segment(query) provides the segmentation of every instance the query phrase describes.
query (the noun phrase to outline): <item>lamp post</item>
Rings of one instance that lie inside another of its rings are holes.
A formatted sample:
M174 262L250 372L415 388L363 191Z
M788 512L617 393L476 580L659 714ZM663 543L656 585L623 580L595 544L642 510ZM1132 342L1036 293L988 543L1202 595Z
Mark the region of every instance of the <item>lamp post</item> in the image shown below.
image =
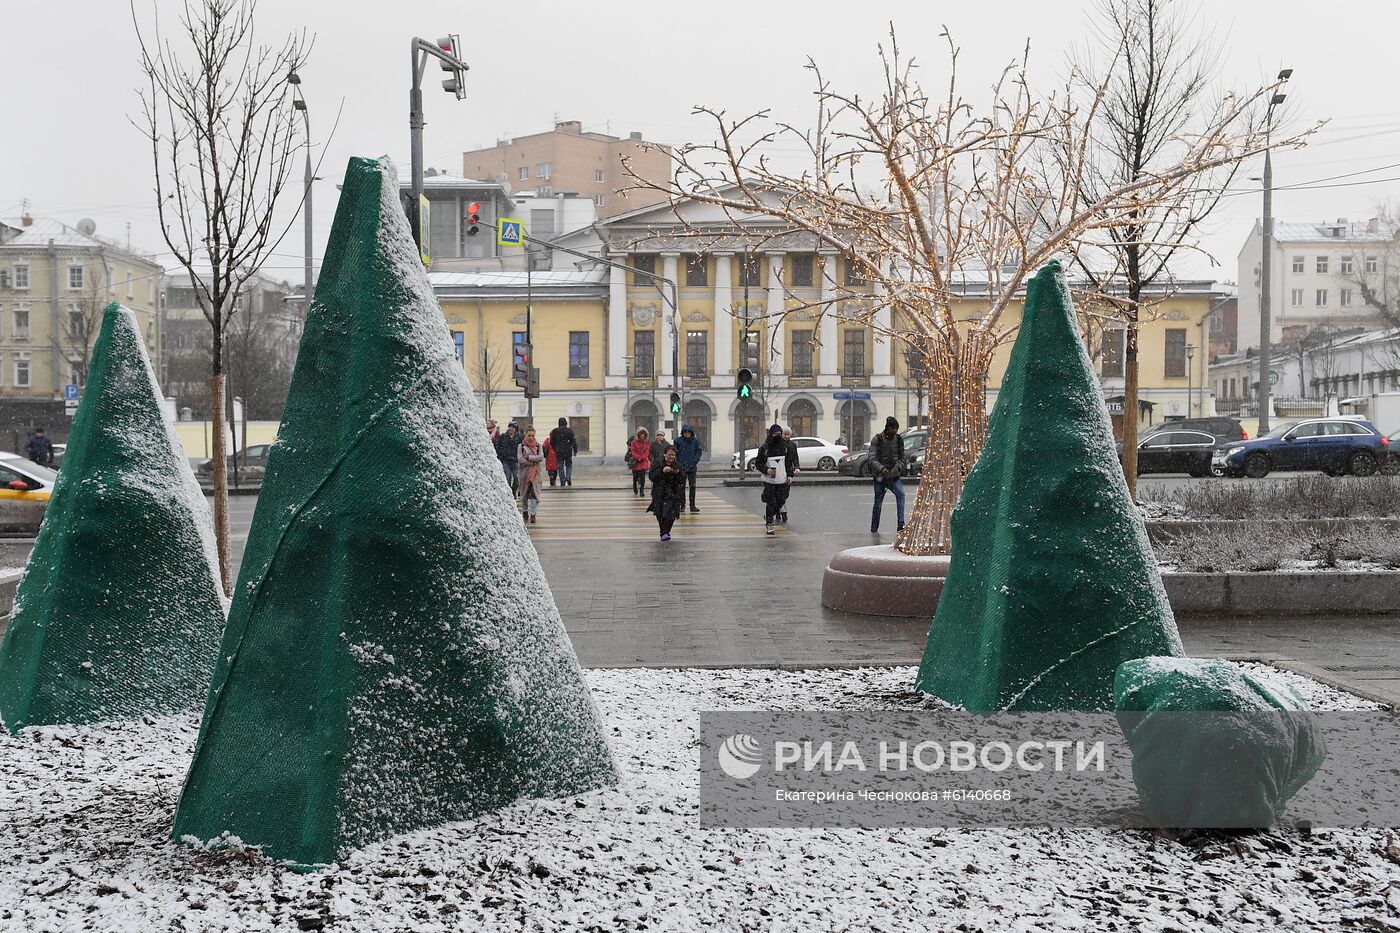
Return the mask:
M1190 344L1185 344L1185 351L1187 366L1188 390L1188 403L1187 418L1193 417L1194 395L1194 369L1193 364L1194 354L1196 347Z
M1266 114L1266 143L1264 169L1262 178L1263 190L1262 244L1260 310L1260 336L1258 400L1259 418L1258 430L1260 437L1270 430L1270 396L1269 375L1271 339L1271 271L1273 243L1272 219L1272 165L1269 147L1274 108L1284 102L1286 95L1277 91L1271 98ZM1285 82L1291 77L1292 69L1284 68L1278 74L1278 82Z
M303 326L314 294L312 196L314 179L311 157L311 138L308 107L301 86L301 79L297 73L293 72L288 76L288 82L292 85L294 93L293 108L302 113L305 122L306 142L303 213L304 217L304 249Z
M622 356L626 386L626 398L624 408L624 439L629 438L631 434L630 411L630 388L633 358L632 356Z
M411 201L407 213L415 245L421 248L422 240L419 208L423 193L423 154L422 133L424 122L421 82L428 55L440 60L440 67L452 75L442 81L443 90L454 94L459 101L465 97L464 79L468 66L460 59L459 38L456 34L440 38L434 44L417 37L413 38L411 46L412 78L410 97L411 160Z

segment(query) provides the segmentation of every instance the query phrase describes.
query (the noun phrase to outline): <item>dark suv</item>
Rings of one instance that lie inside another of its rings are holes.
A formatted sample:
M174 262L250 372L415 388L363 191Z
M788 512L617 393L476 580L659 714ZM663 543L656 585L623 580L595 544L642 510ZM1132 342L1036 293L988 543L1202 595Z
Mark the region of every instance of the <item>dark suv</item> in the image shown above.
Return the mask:
M1272 471L1319 470L1336 477L1348 473L1358 476L1372 476L1388 458L1389 441L1366 419L1333 417L1308 419L1283 424L1256 440L1224 445L1217 448L1213 457L1213 466L1228 476L1264 477Z
M1221 443L1250 440L1248 433L1237 419L1221 416L1193 418L1166 422L1154 426L1140 436L1140 440L1164 431L1191 431L1207 433L1213 436Z

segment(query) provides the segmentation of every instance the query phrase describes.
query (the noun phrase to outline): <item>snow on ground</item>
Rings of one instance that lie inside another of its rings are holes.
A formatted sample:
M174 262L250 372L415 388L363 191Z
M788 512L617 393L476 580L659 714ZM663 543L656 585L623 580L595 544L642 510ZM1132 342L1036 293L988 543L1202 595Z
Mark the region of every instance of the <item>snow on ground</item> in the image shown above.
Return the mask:
M168 840L172 810L198 728L194 716L88 727L44 727L0 741L0 931L252 931L315 929L352 931L525 930L1089 930L1400 929L1400 849L1385 831L1276 832L1178 841L1139 831L960 830L699 830L696 815L696 711L710 709L911 709L933 702L907 692L915 673L908 667L852 670L601 670L588 673L625 778L622 788L565 800L524 802L478 821L419 831L355 852L343 864L315 873L293 873L246 850L198 851ZM1285 672L1254 668L1296 686L1319 708L1361 708L1373 705Z

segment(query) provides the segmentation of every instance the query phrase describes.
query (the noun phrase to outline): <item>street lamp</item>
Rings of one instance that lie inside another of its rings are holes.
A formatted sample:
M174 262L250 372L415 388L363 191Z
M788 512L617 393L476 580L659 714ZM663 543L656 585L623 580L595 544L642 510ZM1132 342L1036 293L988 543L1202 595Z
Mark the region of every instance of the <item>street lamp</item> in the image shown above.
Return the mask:
M1196 349L1195 345L1187 344L1185 350L1187 365L1188 391L1188 405L1187 418L1193 417L1194 393L1194 372L1193 363L1194 353Z
M624 413L625 439L631 436L630 407L630 395L631 379L633 356L622 356L626 386L626 398L624 408Z
M1270 99L1265 120L1266 144L1263 177L1263 201L1260 312L1260 351L1259 356L1260 376L1258 390L1259 423L1258 429L1260 437L1270 430L1270 389L1268 380L1271 342L1271 267L1273 243L1272 216L1272 170L1270 140L1274 108L1285 101L1287 95L1276 91ZM1292 68L1284 68L1278 74L1277 79L1280 85L1292 76Z
M304 277L303 326L308 313L314 290L312 192L314 179L311 158L311 135L309 121L309 112L301 85L301 80L297 72L291 72L288 77L288 83L292 85L294 94L293 109L301 112L305 122L306 144L304 175L304 200L303 204L304 224Z
M423 162L422 131L424 123L421 83L428 55L440 60L440 67L452 75L442 81L443 90L454 94L459 101L465 96L465 73L469 67L460 59L459 36L454 34L438 39L435 44L414 36L411 44L412 78L410 101L411 154L411 203L407 212L414 241L421 251L422 237L419 206L423 195Z

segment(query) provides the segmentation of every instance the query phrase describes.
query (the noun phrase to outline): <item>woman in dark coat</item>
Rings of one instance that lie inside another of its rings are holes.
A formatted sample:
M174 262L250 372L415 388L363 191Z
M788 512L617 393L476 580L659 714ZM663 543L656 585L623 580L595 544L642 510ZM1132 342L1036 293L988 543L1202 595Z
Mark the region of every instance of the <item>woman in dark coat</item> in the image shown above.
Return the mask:
M671 528L683 509L685 500L685 475L676 461L676 448L669 446L663 452L661 460L651 466L652 498L647 510L656 514L662 543L669 541Z

